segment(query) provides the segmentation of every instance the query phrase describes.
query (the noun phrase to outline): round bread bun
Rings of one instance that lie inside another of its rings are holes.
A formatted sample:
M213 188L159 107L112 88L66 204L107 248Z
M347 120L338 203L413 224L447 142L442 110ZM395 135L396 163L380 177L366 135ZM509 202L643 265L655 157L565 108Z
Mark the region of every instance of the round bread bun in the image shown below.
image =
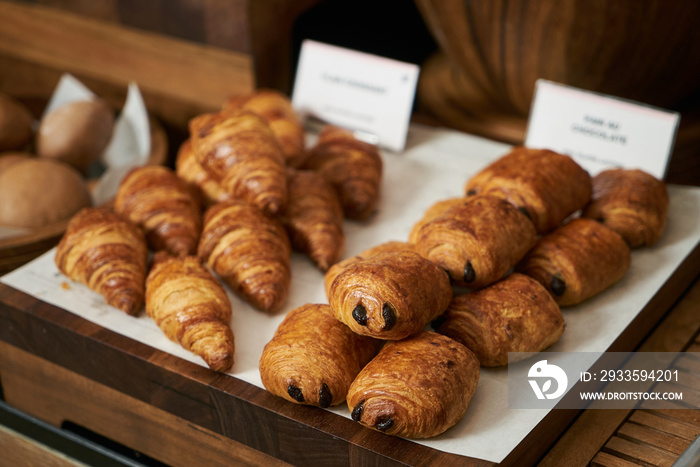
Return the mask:
M1 173L15 163L24 160L30 159L36 156L28 152L10 151L6 152L0 152L0 173Z
M89 101L76 101L60 106L46 115L40 123L36 139L36 151L38 156L57 160L70 164L84 174L91 164L98 159L109 143L114 129L114 116L112 110L103 99L94 99Z
M20 150L31 141L33 135L32 126L33 118L29 110L21 103L6 94L0 93L0 151L9 151Z
M85 180L75 169L64 163L48 159L28 158L15 162L0 173L0 225L15 227L35 228L66 220L83 207L90 206L92 202Z

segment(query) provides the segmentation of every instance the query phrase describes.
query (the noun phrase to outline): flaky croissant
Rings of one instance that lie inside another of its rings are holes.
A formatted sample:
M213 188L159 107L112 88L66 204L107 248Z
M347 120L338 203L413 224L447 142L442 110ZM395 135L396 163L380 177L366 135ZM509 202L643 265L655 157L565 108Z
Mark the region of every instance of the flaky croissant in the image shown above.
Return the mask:
M337 276L351 265L364 260L381 253L387 253L405 250L410 250L415 251L415 246L407 242L395 241L389 241L364 250L357 255L345 259L336 263L330 267L324 276L324 285L327 297L330 297L330 287L332 283Z
M624 169L619 168L602 171L593 178L593 193L591 201L584 211L582 215L599 221L622 236L631 248L654 245L660 239L665 229L669 205L669 198L665 183L650 174L638 169Z
M545 288L531 277L518 273L513 273L505 278L487 287L468 293L454 296L446 312L434 322L433 326L438 333L446 335L465 345L475 354L483 366L500 366L509 364L509 352L518 353L540 352L556 342L564 332L565 322L559 307ZM524 355L511 354L510 363L523 359Z
M192 149L191 140L187 139L179 147L175 163L175 169L177 176L186 182L193 191L197 192L205 205L209 206L218 202L230 200L233 198L229 193L225 192L218 181L209 174L199 163Z
M269 392L296 403L325 407L333 406L344 402L348 388L358 373L376 354L379 348L379 341L353 333L348 327L334 318L328 305L318 304L307 304L290 311L277 329L273 338L265 347L261 356L259 366L262 383Z
M61 272L72 279L81 282L104 297L107 303L131 315L136 315L143 304L148 250L143 233L138 227L109 209L104 208L84 208L73 216L69 222L67 228L56 249L55 262Z
M548 232L558 225L571 214L583 208L589 200L592 192L590 175L570 157L549 150L517 147L489 165L469 180L465 188L466 195L486 194L503 198L515 205L530 217L539 234Z
M292 106L290 99L280 92L269 89L260 89L252 93L232 97L225 102L223 107L225 111L237 109L243 109L251 111L265 119L280 143L285 156L286 164L291 167L299 167L303 162L306 156L305 149L305 133L303 127Z
M378 254L350 265L333 280L329 292L329 302L335 316L356 333L386 340L398 340L420 331L431 321L444 311L452 297L452 290L448 276L434 263L424 258L414 251L406 249L394 252Z
M348 390L347 401L352 419L367 427L392 435L410 438L427 438L437 436L456 424L464 416L477 386L480 374L479 362L472 352L457 341L437 333L425 331L403 340L387 342L379 353L358 375Z
M343 230L343 212L338 200L336 193L327 181L317 172L305 170L290 169L288 171L288 203L280 219L289 234L293 247L307 254L318 268L325 271L341 257L345 241Z
M356 139L351 132L331 125L326 125L322 130L315 145L309 150L309 154L302 168L319 171L333 185L337 192L346 217L355 220L366 220L375 212L378 203L381 184L383 164L378 149L374 146Z
M148 316L152 318L170 340L178 343L187 350L202 358L211 369L217 371L227 371L232 367L234 360L234 338L230 325L232 311L230 303L224 289L218 281L200 262L195 256L174 257L162 251L155 255L146 283L145 309Z
M185 182L178 177L172 170L163 166L151 165L132 169L121 181L115 197L114 210L144 230L149 247L154 251L164 250L178 256L195 255L201 229L201 211L199 202Z
M536 233L532 222L514 206L501 198L485 195L474 195L446 210L443 215L424 224L418 231L414 237L416 249L421 255L434 262L447 271L455 284L474 288L486 286L502 278L525 254L537 241Z
M517 270L536 279L549 291L560 306L575 305L601 292L624 277L629 268L631 259L630 249L624 240L620 235L596 221L586 218L577 218L561 226L540 240L517 266Z
M290 279L291 246L285 230L278 221L265 215L258 209L243 201L232 201L215 205L206 210L203 230L198 250L199 257L227 284L238 294L255 307L264 311L277 311L285 301L289 291Z
M275 214L283 208L287 201L287 192L284 156L280 144L265 121L255 113L244 110L232 110L230 111L200 115L192 119L189 124L192 148L200 165L212 175L220 184L223 190L234 198L244 200L269 214Z

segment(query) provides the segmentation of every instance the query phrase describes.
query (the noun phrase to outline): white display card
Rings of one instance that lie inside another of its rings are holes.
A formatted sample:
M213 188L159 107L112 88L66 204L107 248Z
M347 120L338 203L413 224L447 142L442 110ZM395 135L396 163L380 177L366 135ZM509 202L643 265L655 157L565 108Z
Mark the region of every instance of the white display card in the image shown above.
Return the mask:
M305 39L302 45L292 97L292 105L304 120L310 117L356 131L357 137L397 152L404 149L419 71L417 65Z
M538 80L529 119L525 145L529 147L550 149L571 156L592 175L610 167L636 168L641 169L660 179L664 178L674 143L680 117L677 113L605 95L594 93L544 80Z

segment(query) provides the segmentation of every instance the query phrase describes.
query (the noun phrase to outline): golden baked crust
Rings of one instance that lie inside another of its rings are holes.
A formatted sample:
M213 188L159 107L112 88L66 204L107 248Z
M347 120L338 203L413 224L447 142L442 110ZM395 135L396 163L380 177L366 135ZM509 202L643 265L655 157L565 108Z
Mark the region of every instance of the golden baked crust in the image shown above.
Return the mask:
M328 304L306 304L289 312L276 331L274 337L264 348L259 364L261 379L266 389L272 393L295 403L325 407L336 405L344 402L349 387L357 374L376 354L379 348L379 341L354 333L346 326L333 317Z
M236 199L245 200L269 214L275 214L283 208L287 201L287 192L284 156L278 141L265 121L255 113L244 110L233 110L224 112L199 115L189 122L191 144L198 161L221 185L222 189Z
M515 147L508 153L486 167L467 182L465 189L466 195L487 194L505 199L521 209L531 218L539 234L549 232L570 215L584 207L589 200L592 192L590 175L570 157L545 149L534 149L522 147Z
M517 270L536 279L549 291L560 306L565 306L577 304L601 292L624 277L630 265L631 255L629 247L620 235L596 221L586 218L579 218L571 221L542 238L517 267Z
M464 415L478 383L480 372L479 362L472 352L461 344L448 337L432 332L423 332L403 340L388 342L379 353L358 375L350 387L347 396L348 407L354 420L367 427L392 435L410 438L429 438L444 432L458 422Z
M322 130L315 145L309 150L309 154L302 168L318 171L333 185L337 192L346 217L355 220L366 220L375 212L378 204L381 184L383 165L378 149L374 146L358 140L350 132L334 126L327 125Z
M258 309L265 311L277 311L286 300L289 291L291 268L291 247L285 230L277 220L268 217L256 208L243 201L231 201L214 205L206 211L203 230L198 249L198 255L232 290Z
M443 215L428 222L422 226L416 235L416 250L422 255L438 265L448 272L454 284L475 288L484 287L502 278L526 253L536 242L536 233L532 222L514 206L501 198L485 195L474 195L445 211Z
M281 145L287 165L291 167L300 167L306 157L305 148L305 133L302 125L296 114L288 97L277 91L269 89L260 89L251 93L232 97L224 103L223 110L228 111L236 109L243 109L251 111L262 117L267 123Z
M153 264L146 280L146 290L145 307L147 315L152 318L170 340L178 343L187 350L201 357L213 371L228 371L234 363L234 338L230 325L232 311L230 303L224 289L215 277L194 256L174 257L160 251L154 257Z
M446 308L452 296L452 289L447 275L435 264L411 250L401 250L395 252L381 253L350 265L333 280L329 293L329 302L335 316L356 333L386 340L398 340L420 331L433 319L441 314Z
M422 218L414 224L409 234L409 242L413 244L417 243L419 236L420 229L429 222L442 216L450 208L466 201L466 197L456 197L438 201L435 203L426 210Z
M196 192L205 206L209 206L216 203L233 199L232 195L224 191L219 182L208 172L199 163L193 151L190 139L186 139L179 147L175 163L175 169L177 176L186 182L194 192Z
M202 225L200 204L185 183L171 169L161 166L151 165L132 169L122 180L116 194L114 205L114 210L144 230L149 247L154 251L165 250L176 256L195 255Z
M666 226L669 204L668 192L664 182L641 170L635 169L610 169L601 172L593 178L593 195L590 203L583 212L583 216L597 220L622 236L631 248L654 245L660 239Z
M455 296L445 312L434 324L437 332L449 336L469 348L478 358L482 366L495 366L506 365L510 362L508 352L540 352L556 342L564 332L565 322L559 307L547 290L533 278L519 273L514 273L501 280L485 288L468 293Z
M305 170L290 169L288 171L288 203L280 219L285 227L295 248L307 254L318 268L324 271L339 260L344 247L345 241L343 230L343 212L335 191L325 179L317 172Z
M143 304L148 250L143 233L139 228L109 209L103 208L84 208L74 215L69 222L67 228L56 249L55 262L59 270L67 276L84 284L104 297L107 303L131 315L136 315Z
M336 263L329 268L324 277L324 281L326 296L329 297L331 284L336 277L349 266L355 263L366 259L377 254L405 250L405 249L416 251L413 245L409 243L398 241L390 241L385 243L369 248L354 256L343 260Z

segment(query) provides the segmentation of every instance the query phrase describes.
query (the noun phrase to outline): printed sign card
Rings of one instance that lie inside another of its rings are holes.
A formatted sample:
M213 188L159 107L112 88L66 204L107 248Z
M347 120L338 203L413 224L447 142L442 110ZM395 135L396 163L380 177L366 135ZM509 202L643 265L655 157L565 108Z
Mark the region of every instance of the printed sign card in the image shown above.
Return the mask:
M397 152L404 149L419 70L417 65L313 41L307 39L302 45L292 97L293 108L305 119L311 117L355 131L360 138Z
M529 120L525 145L529 147L544 148L570 155L592 175L610 167L639 168L663 180L669 162L680 117L677 112L672 112L543 80L538 80Z

